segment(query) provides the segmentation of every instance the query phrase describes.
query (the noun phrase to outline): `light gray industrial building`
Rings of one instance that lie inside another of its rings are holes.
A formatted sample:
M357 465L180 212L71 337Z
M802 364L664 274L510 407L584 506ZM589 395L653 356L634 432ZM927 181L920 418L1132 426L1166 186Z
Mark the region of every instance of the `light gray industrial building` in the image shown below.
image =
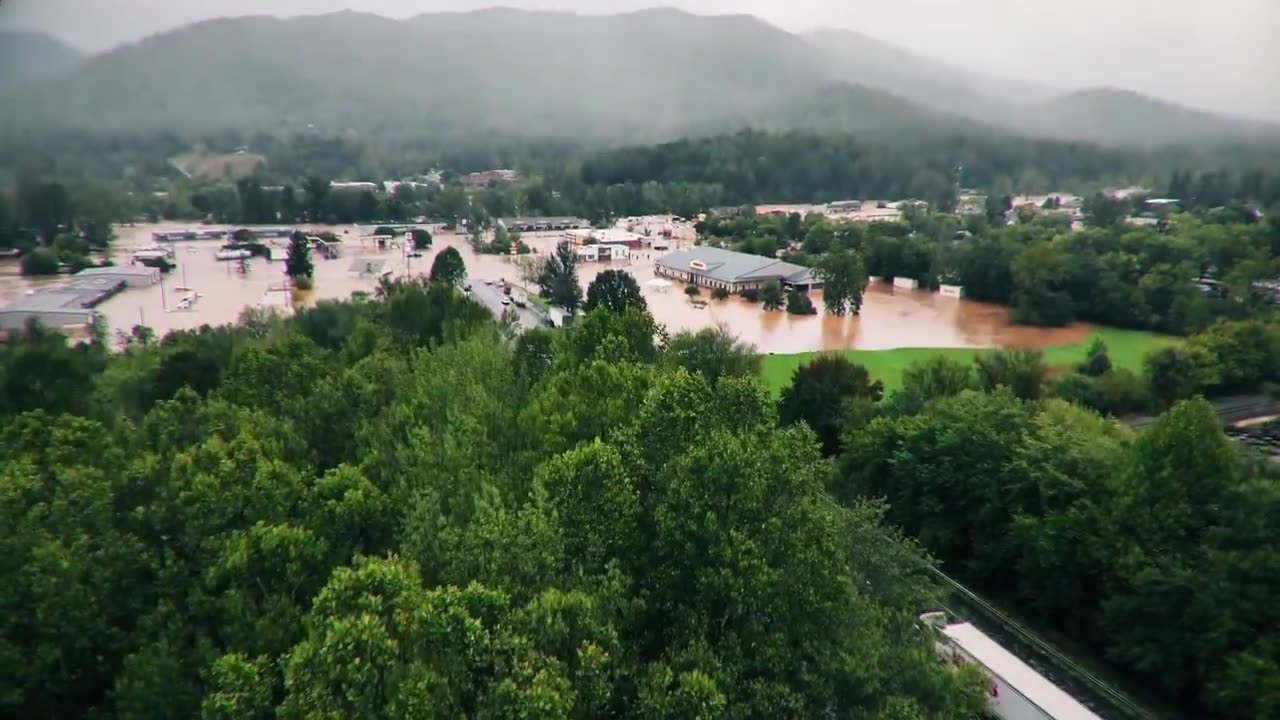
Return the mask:
M776 259L711 247L700 246L662 256L655 261L655 274L709 288L721 288L733 292L758 288L766 282L776 280L785 288L793 287L805 291L822 285L808 268Z
M89 324L93 317L93 311L83 305L86 296L80 293L50 290L20 297L0 309L0 330L15 330L24 328L32 319L45 326L56 328Z
M58 328L88 325L93 319L92 308L123 289L130 287L147 287L160 281L160 270L145 266L110 266L85 269L73 276L65 285L18 297L0 309L0 330L14 330L23 328L33 320L47 327Z

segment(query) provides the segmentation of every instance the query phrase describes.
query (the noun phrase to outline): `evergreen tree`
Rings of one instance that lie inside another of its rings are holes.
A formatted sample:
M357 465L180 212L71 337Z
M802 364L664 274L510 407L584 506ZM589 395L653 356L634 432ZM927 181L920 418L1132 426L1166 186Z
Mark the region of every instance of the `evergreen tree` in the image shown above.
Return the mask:
M294 232L290 238L287 254L285 272L287 276L295 280L302 278L313 278L314 269L309 242L304 234L300 232Z

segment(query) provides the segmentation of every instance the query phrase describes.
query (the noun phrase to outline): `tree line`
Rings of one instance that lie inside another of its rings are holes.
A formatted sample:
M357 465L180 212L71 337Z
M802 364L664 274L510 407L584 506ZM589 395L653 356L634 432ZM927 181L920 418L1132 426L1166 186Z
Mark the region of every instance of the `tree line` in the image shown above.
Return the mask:
M105 253L114 239L113 221L116 217L118 196L108 188L92 183L79 183L68 186L55 181L45 182L24 182L8 193L0 187L0 250L14 251L22 256L22 273L29 275L47 275L57 273L65 265L76 271L95 263L91 255Z
M827 492L830 469L809 429L779 426L774 401L758 380L755 351L716 331L665 335L625 288L588 292L589 311L570 329L514 333L461 293L457 271L441 269L434 281L384 283L371 298L319 303L287 320L250 310L238 324L155 336L139 327L114 354L103 336L77 345L36 326L0 348L0 636L4 714L25 718L565 718L815 717L963 720L980 712L987 691L977 676L943 666L914 615L941 602L919 549L881 523L886 508L872 501L838 506Z
M1280 653L1273 629L1280 618L1272 601L1280 585L1273 570L1280 473L1273 462L1228 441L1213 407L1197 395L1248 378L1253 384L1275 380L1280 354L1280 326L1226 323L1180 347L1155 352L1147 360L1147 378L1156 394L1165 389L1166 355L1199 355L1202 385L1184 385L1161 398L1170 410L1140 432L1095 414L1048 377L1042 358L1034 351L995 352L969 366L940 356L908 366L900 389L886 395L865 369L839 356L822 356L797 370L780 403L780 419L812 426L836 465L830 491L845 504L881 498L889 505L888 520L919 541L950 572L1124 673L1189 717L1277 718ZM1078 372L1093 378L1110 372L1105 348L1096 348Z
M236 186L248 177L184 177L174 161L187 154L230 157L241 151L266 159L253 173L256 187L291 188L298 204L291 205L278 189L271 192L270 222L306 217L312 222L397 220L416 215L458 219L466 215L455 197L435 203L428 197L394 199L381 192L332 197L333 207L303 206L308 179L379 181L422 176L433 168L442 171L446 180L459 173L502 167L518 169L524 182L472 192L488 218L514 214L579 215L592 219L669 212L688 217L713 207L772 202L819 202L848 199L922 199L941 209L954 205L956 182L999 196L1057 191L1091 191L1104 186L1142 182L1205 207L1216 207L1220 198L1247 198L1266 207L1280 202L1280 175L1269 169L1277 158L1275 148L1124 150L1091 145L978 134L859 134L745 131L661 144L610 148L499 137L460 145L426 139L377 142L302 134L288 137L226 133L190 140L171 135L91 136L72 134L0 140L0 182L36 178L103 185L119 197L117 220L133 220L142 216L187 219L214 216L222 222L252 222L261 207L241 199L253 189Z
M700 222L697 227L705 242L769 257L783 256L856 288L864 277L909 277L928 289L945 283L963 286L967 298L1010 306L1015 323L1059 326L1078 319L1119 327L1183 334L1205 329L1217 318L1239 319L1268 311L1277 301L1276 281L1280 276L1280 214L1264 213L1239 203L1200 211L1147 213L1144 224L1132 225L1125 221L1146 211L1146 198L1118 201L1099 194L1085 199L1082 220L1074 222L1066 210L1022 207L1007 212L999 203L989 213L960 216L905 207L902 221L869 223L828 219L818 215L756 216L750 211L723 213ZM858 256L861 268L841 258L846 252Z

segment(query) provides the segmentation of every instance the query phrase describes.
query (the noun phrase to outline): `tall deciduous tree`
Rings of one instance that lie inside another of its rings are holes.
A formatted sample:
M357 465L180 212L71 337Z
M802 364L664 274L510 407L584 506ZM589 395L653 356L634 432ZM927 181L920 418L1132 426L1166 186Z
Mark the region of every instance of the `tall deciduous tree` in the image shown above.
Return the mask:
M442 283L456 287L462 285L465 280L467 274L464 261L457 249L452 247L447 247L438 254L433 261L430 273L430 278L432 282Z
M773 311L781 309L784 303L784 297L781 285L775 280L770 280L763 284L759 290L759 297L763 307L767 310Z
M976 383L972 366L951 359L943 355L937 355L921 360L914 361L904 369L900 388L890 394L887 405L897 412L911 414L920 412L932 401L957 395L966 390L975 389Z
M713 386L723 377L753 377L759 372L760 357L754 346L739 341L723 326L696 331L683 331L671 338L664 356L668 363L683 368L691 373L699 373Z
M1088 224L1095 227L1112 227L1120 224L1127 212L1128 204L1125 200L1114 198L1101 193L1097 193L1085 199L1082 205L1082 211Z
M608 270L599 274L589 285L583 310L588 313L598 307L602 307L614 313L620 313L630 308L647 312L648 306L635 279L630 273L620 270Z
M975 360L979 381L987 391L993 391L1000 387L1007 387L1019 398L1031 400L1040 398L1048 371L1042 352L1038 350L1002 350L978 356Z
M853 363L841 354L824 354L798 368L792 375L791 385L783 392L779 405L779 418L784 425L806 422L820 439L824 455L834 455L839 451L850 403L856 400L879 401L883 394L883 384L879 381L873 381L865 367Z
M312 223L325 222L330 214L330 205L332 190L330 180L318 177L310 177L304 183L303 187L306 197L308 218Z
M823 281L823 302L827 312L841 317L847 313L859 314L868 277L864 263L857 253L843 249L836 249L829 252L820 258L814 269L814 274Z
M803 292L797 288L793 288L787 293L786 308L787 313L798 315L812 315L818 313L807 293Z
M422 250L429 249L432 245L433 239L430 233L426 230L422 228L412 228L409 232L414 250Z
M1144 361L1145 375L1154 398L1166 407L1171 406L1178 401L1196 396L1217 380L1218 372L1209 354L1201 347L1194 345L1164 348L1148 353Z
M557 245L555 252L545 261L538 283L541 287L543 296L571 313L576 312L582 301L582 291L578 280L576 251L568 242L562 242Z

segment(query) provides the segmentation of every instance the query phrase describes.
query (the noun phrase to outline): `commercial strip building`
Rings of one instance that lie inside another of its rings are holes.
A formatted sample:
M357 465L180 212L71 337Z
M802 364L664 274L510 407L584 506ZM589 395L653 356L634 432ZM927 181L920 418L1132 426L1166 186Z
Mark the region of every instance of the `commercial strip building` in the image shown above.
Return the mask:
M602 230L582 229L573 229L565 232L565 239L574 246L599 245L621 245L633 250L641 249L646 243L646 238L636 233L619 228L611 228Z
M627 246L619 244L588 244L575 246L575 251L578 261L589 262L624 260L628 258L630 251Z
M827 218L855 222L895 222L902 219L904 207L914 204L924 205L922 201L908 200L889 203L857 200L842 200L824 204L777 204L748 206L755 215L760 216L782 217L793 215L804 217L819 215ZM710 216L733 215L743 211L738 208L716 208L709 212Z
M0 331L9 331L23 329L29 322L34 321L45 327L58 328L89 325L93 318L93 311L84 305L85 299L80 293L49 290L17 298L4 307L0 309Z
M655 260L655 275L714 289L720 288L733 292L758 288L768 281L776 280L785 288L807 290L821 286L821 281L814 276L809 268L771 258L710 247L700 246L666 255Z
M585 219L574 217L524 217L504 218L499 221L508 231L517 232L562 231L574 229L591 228L590 223Z
M126 266L111 266L87 268L75 274L67 287L82 288L100 287L122 283L127 287L146 287L159 283L161 273L159 269L143 265L130 265Z
M139 265L131 266L89 268L74 275L67 284L19 297L0 309L0 330L14 330L23 328L33 320L47 327L58 328L89 325L93 319L92 308L126 288L151 286L160 281L159 269Z

